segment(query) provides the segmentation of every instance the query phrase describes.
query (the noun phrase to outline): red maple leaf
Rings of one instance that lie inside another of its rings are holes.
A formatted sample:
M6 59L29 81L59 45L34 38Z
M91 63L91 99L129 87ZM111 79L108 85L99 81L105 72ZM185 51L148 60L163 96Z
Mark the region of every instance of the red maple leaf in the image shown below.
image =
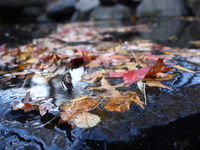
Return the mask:
M153 75L160 72L165 72L171 69L172 68L168 68L164 67L163 60L162 58L159 58L154 66L150 66L144 67L138 70L128 71L126 71L115 73L107 77L123 77L123 80L125 84L129 85L138 81L139 80L144 78L144 77Z

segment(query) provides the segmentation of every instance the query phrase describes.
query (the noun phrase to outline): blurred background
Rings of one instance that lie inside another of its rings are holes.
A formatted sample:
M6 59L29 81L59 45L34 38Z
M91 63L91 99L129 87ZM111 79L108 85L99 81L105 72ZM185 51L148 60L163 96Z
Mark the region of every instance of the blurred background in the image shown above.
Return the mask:
M0 23L15 22L42 22L65 21L80 21L91 20L114 19L129 19L131 18L134 22L135 16L138 18L145 17L162 16L166 17L173 16L184 16L193 15L200 16L200 1L198 0L91 0L30 0L0 0Z
M200 10L200 0L0 0L0 36L0 44L8 43L9 45L16 46L20 44L25 44L33 38L36 38L44 36L55 29L57 23L87 21L104 20L106 24L106 20L120 20L122 23L139 24L143 23L148 24L152 32L148 33L139 33L141 38L148 39L158 43L170 46L189 47L190 45L188 41L200 40L200 26L199 22Z

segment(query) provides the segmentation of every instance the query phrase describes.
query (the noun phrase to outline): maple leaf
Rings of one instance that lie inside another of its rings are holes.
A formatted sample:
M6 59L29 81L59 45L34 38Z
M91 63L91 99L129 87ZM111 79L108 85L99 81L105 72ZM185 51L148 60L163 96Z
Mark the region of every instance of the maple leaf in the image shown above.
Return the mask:
M120 92L118 90L114 90L117 88L122 87L125 85L122 83L118 85L113 85L113 86L109 84L109 82L104 78L102 78L101 81L101 86L99 87L90 87L90 90L106 90L104 89L108 90L105 92L106 97L116 97L120 95Z
M67 122L69 123L71 120L72 119L79 114L85 111L87 111L92 110L95 106L96 105L98 104L98 101L88 98L84 99L80 101L76 101L64 103L60 108L62 111L60 112L62 121Z
M123 77L123 80L126 85L129 85L136 82L141 79L143 79L151 67L147 66L148 67L144 67L138 70L129 71L125 71L116 73L113 74L108 76L109 78L112 77Z
M136 92L127 91L129 92L125 92L121 95L117 97L112 97L108 99L106 99L107 102L105 104L105 108L109 111L125 112L126 110L130 110L130 105L133 101L134 102L140 106L144 109L144 102L142 102Z
M154 65L154 66L151 67L145 76L150 76L157 73L161 72L165 72L170 70L173 68L167 68L164 66L163 59L161 58L159 58Z
M140 69L131 71L127 71L115 73L111 75L107 76L110 77L123 77L123 80L125 84L129 85L138 81L139 80L144 78L145 77L153 75L160 72L165 72L171 69L172 68L165 68L163 63L163 59L159 58L154 65L155 66L147 66Z

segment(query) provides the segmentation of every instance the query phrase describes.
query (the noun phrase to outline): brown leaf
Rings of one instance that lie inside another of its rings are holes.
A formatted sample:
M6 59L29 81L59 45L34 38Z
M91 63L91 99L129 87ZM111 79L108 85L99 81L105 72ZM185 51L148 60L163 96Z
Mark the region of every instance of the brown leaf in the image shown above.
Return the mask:
M28 112L32 110L37 110L38 112L39 108L38 105L34 105L29 103L24 103L24 105L21 109L25 110L24 111L24 112Z
M28 103L30 96L30 91L28 91L25 96L24 101L24 103Z
M157 81L153 80L154 81L146 81L146 85L150 86L151 87L158 87L165 88L170 90L174 90L173 89L162 84L161 81Z
M108 99L106 99L107 101L105 104L105 108L109 111L125 112L126 110L130 110L130 105L133 101L134 102L143 108L144 108L144 102L141 101L136 92L132 92L128 91L128 92L123 93L123 95L116 97L112 97Z
M95 83L96 82L107 74L108 73L104 70L100 70L102 71L97 71L90 74L86 74L82 75L83 80L82 78L81 81L88 83Z
M68 122L73 118L79 114L85 111L88 111L93 109L98 103L98 101L88 98L80 101L70 102L68 102L63 104L60 108L62 111L60 112L61 114L61 119L66 122Z
M114 89L121 87L124 87L124 84L122 83L118 85L113 85L113 86L109 84L109 82L104 78L102 78L101 82L101 86L99 87L90 87L90 90L107 90L106 93L107 96L110 97L116 97L121 94L120 93L120 92Z

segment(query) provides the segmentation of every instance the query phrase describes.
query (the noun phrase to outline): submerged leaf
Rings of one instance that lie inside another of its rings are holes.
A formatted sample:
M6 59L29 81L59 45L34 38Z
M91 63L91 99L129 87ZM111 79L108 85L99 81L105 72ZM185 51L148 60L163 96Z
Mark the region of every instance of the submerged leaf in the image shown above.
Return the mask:
M96 126L100 121L100 117L98 117L98 116L85 111L81 113L76 116L72 121L72 123L74 123L77 127L82 128L90 128Z

